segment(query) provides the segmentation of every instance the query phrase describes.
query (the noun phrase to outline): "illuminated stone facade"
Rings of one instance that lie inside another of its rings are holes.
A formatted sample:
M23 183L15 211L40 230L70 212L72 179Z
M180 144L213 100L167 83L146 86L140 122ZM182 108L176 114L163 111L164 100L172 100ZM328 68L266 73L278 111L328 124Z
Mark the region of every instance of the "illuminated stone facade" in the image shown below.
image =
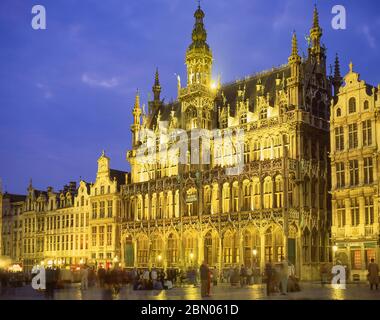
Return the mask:
M378 141L380 141L380 122L378 114L380 107L380 86L374 87L359 79L359 74L354 71L351 62L349 72L344 78L344 85L339 88L332 104L330 125L331 147L332 206L333 219L332 230L332 241L334 245L335 258L348 266L351 275L358 274L362 280L366 279L368 263L372 257L379 263L379 211L378 207L379 193L379 176L380 164L378 156L379 150ZM341 83L338 63L335 72L338 87Z
M134 121L131 127L133 148L126 154L131 166L131 183L123 185L122 263L128 267L147 267L156 266L168 268L198 265L204 260L221 270L242 264L260 266L262 271L267 261L277 262L285 255L295 264L297 272L303 279L319 277L320 262L329 261L329 211L328 188L329 110L332 82L326 74L326 62L325 49L321 42L322 31L319 25L317 10L315 8L307 57L301 58L298 53L296 34L294 34L287 64L229 84L221 85L220 80L212 81L212 53L206 41L207 35L203 24L204 12L200 8L194 13L195 21L191 43L186 53L187 78L185 87L178 81L178 100L165 105L160 99L161 88L157 71L153 88L153 98L146 114L137 94L133 111ZM211 158L209 163L203 160L203 149L191 146L195 129L215 132L210 140L202 138L210 147ZM239 129L244 130L243 147L241 154L233 135L229 142L226 132ZM184 150L175 146L181 138L170 138L181 129L189 143ZM234 175L227 172L234 165L239 153L244 167ZM148 157L139 151L145 145L155 152L149 162L143 161ZM140 139L139 133L151 129L151 137ZM187 159L187 163L175 163L179 155Z
M95 183L91 184L81 181L78 188L73 181L61 191L56 193L50 186L46 191L35 190L30 182L27 195L1 194L2 204L2 215L1 224L2 236L1 255L11 258L13 262L22 264L25 271L30 271L34 265L51 264L66 266L85 263L97 266L110 266L119 262L120 252L120 186L125 183L126 172L111 169L109 165L109 158L103 153L98 160L98 171Z

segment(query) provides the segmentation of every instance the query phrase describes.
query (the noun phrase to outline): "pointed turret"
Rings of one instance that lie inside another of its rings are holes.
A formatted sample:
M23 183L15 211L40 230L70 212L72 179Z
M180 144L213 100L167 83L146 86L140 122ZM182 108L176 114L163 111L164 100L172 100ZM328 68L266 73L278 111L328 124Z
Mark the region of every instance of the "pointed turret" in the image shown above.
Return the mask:
M135 98L135 102L133 110L134 122L134 124L140 124L140 114L141 116L140 100L139 91L137 90Z
M159 75L158 68L156 68L155 79L154 84L152 88L154 99L154 101L160 101L160 99L161 87L159 81Z
M334 89L334 95L336 96L338 94L339 90L343 83L342 77L340 71L340 66L338 54L336 54L335 62L334 67L334 74L332 80L333 85Z
M313 24L311 29L310 30L310 36L311 46L309 49L309 54L315 57L316 58L318 63L320 63L321 59L324 55L324 49L321 45L322 30L319 24L319 16L318 11L316 6L314 7L313 20Z
M301 59L298 53L298 44L297 40L296 33L297 32L293 31L292 42L292 47L291 54L288 59L289 63L294 63L300 61L301 61Z
M133 146L137 145L138 139L138 132L140 128L140 114L141 116L140 100L139 91L137 90L136 94L135 101L132 113L133 113L134 120L132 125L131 126Z
M301 58L298 53L298 46L297 39L295 31L293 31L292 42L292 47L291 54L288 59L288 63L290 67L290 77L287 82L289 86L290 102L291 105L296 106L300 105L301 96L300 91L301 93L300 84L300 70Z

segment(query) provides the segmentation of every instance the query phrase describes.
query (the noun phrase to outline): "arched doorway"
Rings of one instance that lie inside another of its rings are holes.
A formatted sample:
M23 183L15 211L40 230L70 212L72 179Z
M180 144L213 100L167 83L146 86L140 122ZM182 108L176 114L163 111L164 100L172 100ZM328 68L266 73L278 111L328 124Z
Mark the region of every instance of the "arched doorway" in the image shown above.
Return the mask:
M126 267L133 267L134 265L134 250L133 245L132 238L130 235L125 238L124 258L124 262Z

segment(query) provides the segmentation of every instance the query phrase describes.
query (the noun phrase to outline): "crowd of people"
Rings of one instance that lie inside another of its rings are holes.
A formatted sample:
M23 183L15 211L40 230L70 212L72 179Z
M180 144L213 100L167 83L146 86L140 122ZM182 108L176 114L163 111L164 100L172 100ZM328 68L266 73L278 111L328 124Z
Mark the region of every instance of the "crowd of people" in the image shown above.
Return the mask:
M287 260L283 256L280 263L273 265L270 261L265 265L265 269L264 273L266 285L266 292L268 296L272 294L278 292L285 296L289 292L293 292L300 291L299 283L295 273L295 269L294 265Z
M90 287L97 286L103 289L110 294L117 294L123 285L128 285L134 290L166 290L175 287L182 287L186 285L197 287L200 282L201 297L207 297L211 295L211 287L218 285L218 282L228 283L232 286L238 286L242 287L259 283L266 283L266 292L268 296L274 293L278 293L285 295L289 292L301 291L298 279L296 276L294 265L284 258L278 263L267 262L262 274L260 270L255 264L247 266L232 266L228 269L223 270L220 274L216 266L211 267L204 261L199 268L195 266L189 267L186 269L165 269L160 268L144 269L122 269L117 267L105 269L102 266L96 270L95 268L84 265L80 267L79 276L82 290L86 290ZM63 270L55 266L51 266L45 269L46 285L45 294L48 299L54 298L54 290L64 287L64 281ZM370 285L371 290L374 288L378 289L379 283L379 267L372 258L368 266L368 272L367 279ZM15 278L15 274L4 270L0 270L0 279L1 289L0 294L4 295L8 287L12 286L12 282ZM321 269L322 283L324 283L323 275L328 274L326 266ZM30 282L31 278L24 278L24 284Z

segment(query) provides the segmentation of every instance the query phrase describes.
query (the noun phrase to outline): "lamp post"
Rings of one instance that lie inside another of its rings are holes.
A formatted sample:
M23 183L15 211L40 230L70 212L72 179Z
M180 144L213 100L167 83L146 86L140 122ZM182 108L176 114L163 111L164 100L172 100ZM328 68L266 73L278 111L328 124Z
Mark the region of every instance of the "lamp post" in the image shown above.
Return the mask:
M189 256L190 257L190 261L191 267L193 265L193 261L194 255L192 251Z
M255 279L256 273L257 255L257 250L255 247L252 251L253 256L252 271L253 279L253 283L256 283Z
M117 255L113 258L113 265L114 269L118 264L118 260L119 262Z
M338 248L337 244L334 244L332 248L333 252L333 263L335 266L336 260L336 255Z
M158 266L161 267L161 263L162 257L160 253L157 257L158 262Z

